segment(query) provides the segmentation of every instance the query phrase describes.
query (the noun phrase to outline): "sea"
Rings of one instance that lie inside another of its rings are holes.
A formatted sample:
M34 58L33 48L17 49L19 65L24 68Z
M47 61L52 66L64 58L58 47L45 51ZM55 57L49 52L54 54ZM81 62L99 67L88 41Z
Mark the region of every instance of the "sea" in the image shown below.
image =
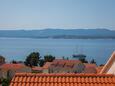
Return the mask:
M71 59L77 59L72 57L73 54L83 54L87 56L86 58L89 62L90 61L94 58L98 65L101 64L105 64L107 60L108 60L111 55L114 50L115 52L115 39L46 39L22 38L0 38L0 55L4 56L6 58L6 62L11 62L13 60L20 61L24 61L28 55L32 52L39 52L42 59L44 56L45 55L52 55L56 57L57 59L61 59L63 57Z

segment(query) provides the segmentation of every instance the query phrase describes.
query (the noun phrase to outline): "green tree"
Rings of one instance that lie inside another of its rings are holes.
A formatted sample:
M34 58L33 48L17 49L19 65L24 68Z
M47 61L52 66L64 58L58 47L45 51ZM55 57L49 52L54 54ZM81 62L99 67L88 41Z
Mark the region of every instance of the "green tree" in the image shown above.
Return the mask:
M39 66L42 67L43 66L45 62L44 59L40 59L39 62Z
M79 60L83 63L88 63L88 61L84 58L79 58Z
M93 58L90 62L92 64L96 64L96 62Z
M39 63L40 56L39 52L34 52L30 53L27 57L25 61L25 64L28 66L32 66L30 67L34 66L38 66L38 61Z
M100 64L99 66L104 66L104 64Z
M17 61L13 60L12 59L11 63L16 64L17 64Z
M44 57L44 61L47 62L51 62L56 58L54 56L50 55L45 55Z
M66 60L69 60L69 57L67 57Z
M10 79L8 78L4 78L6 79L2 79L2 86L9 86L10 82Z

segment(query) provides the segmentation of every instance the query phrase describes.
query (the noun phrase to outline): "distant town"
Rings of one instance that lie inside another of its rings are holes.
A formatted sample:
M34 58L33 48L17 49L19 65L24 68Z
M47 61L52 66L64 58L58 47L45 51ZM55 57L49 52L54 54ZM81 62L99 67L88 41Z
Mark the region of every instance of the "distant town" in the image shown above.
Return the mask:
M0 0L0 86L115 86L115 0Z
M54 56L50 55L45 55L44 58L41 58L39 52L33 52L28 55L25 60L26 61L18 61L14 60L8 63L5 62L5 57L1 56L0 57L0 82L1 86L13 86L17 83L15 86L18 86L18 84L15 80L18 76L18 78L25 77L30 77L28 76L34 77L35 74L38 74L35 76L38 77L37 75L39 75L41 77L46 77L47 79L48 75L50 77L58 76L56 75L52 75L50 76L50 74L59 74L58 78L59 77L63 77L62 76L66 78L67 75L69 79L71 77L72 77L77 74L82 74L78 76L80 77L85 76L84 78L87 78L87 75L89 78L92 77L91 79L99 77L103 77L105 78L112 77L108 75L105 74L114 74L115 72L113 68L115 65L114 66L115 58L115 51L114 51L111 56L107 63L105 64L97 65L94 59L90 60L92 61L87 61L86 56L84 55L73 55L74 58L76 58L76 60L72 60L68 58L64 57L61 58L63 59L58 59ZM28 81L20 81L21 84L22 84ZM32 82L30 78L30 83L34 83L35 84L33 80ZM38 84L42 81L40 81L36 84ZM112 76L114 78L115 80L115 76ZM67 74L72 74L72 76L70 75ZM110 83L114 83L114 80L113 82ZM21 74L16 74L19 73ZM28 75L23 75L26 74ZM86 82L85 80L84 83ZM89 82L92 83L94 82ZM19 78L18 80L20 80ZM49 80L48 82L50 82ZM58 82L57 80L56 82ZM45 83L44 81L43 83ZM63 83L62 81L61 83ZM71 83L70 81L69 83ZM79 83L78 81L77 83ZM107 83L109 83L108 81ZM44 74L46 75L43 75ZM63 75L60 75L61 74ZM83 74L85 75L82 75ZM102 75L99 75L100 74Z

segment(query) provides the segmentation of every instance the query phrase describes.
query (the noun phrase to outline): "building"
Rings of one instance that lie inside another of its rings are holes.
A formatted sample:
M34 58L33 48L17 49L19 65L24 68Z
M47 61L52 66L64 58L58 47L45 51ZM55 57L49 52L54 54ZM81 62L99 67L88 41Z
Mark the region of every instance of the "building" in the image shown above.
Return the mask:
M42 66L44 67L37 67L39 66L33 67L32 68L32 72L35 73L49 73L49 68L52 63L53 62L47 62Z
M115 51L114 51L109 59L102 69L100 73L101 73L114 74L115 76Z
M58 59L54 60L49 68L50 73L80 73L84 70L85 66L84 65L81 61L77 60L65 60L61 59Z
M103 66L98 66L96 67L97 73L100 73L104 66L102 65Z
M13 78L11 81L10 86L115 86L115 76L111 74L83 74L67 73L61 74L61 73L56 74L52 73L54 74L43 74L43 73L41 74L37 73L39 74L27 73L17 73Z
M7 77L11 78L16 74L14 73L18 73L27 72L25 73L31 72L31 68L26 66L22 64L4 64L0 66L0 71L1 75L0 73L0 78L7 78Z
M32 70L33 73L43 73L43 68L41 67L33 67Z
M50 73L50 70L49 69L52 63L53 62L46 62L43 67L43 73Z
M96 64L84 63L85 67L83 72L81 73L97 73L97 69L95 68L97 68Z

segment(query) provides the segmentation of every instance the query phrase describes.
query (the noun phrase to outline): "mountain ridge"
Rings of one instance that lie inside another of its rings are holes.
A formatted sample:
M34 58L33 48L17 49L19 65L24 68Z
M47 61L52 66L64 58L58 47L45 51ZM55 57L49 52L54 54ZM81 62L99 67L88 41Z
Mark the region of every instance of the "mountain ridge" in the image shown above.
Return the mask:
M53 29L47 28L49 29L37 30L0 30L0 37L12 37L27 38L115 38L115 30L103 29Z

